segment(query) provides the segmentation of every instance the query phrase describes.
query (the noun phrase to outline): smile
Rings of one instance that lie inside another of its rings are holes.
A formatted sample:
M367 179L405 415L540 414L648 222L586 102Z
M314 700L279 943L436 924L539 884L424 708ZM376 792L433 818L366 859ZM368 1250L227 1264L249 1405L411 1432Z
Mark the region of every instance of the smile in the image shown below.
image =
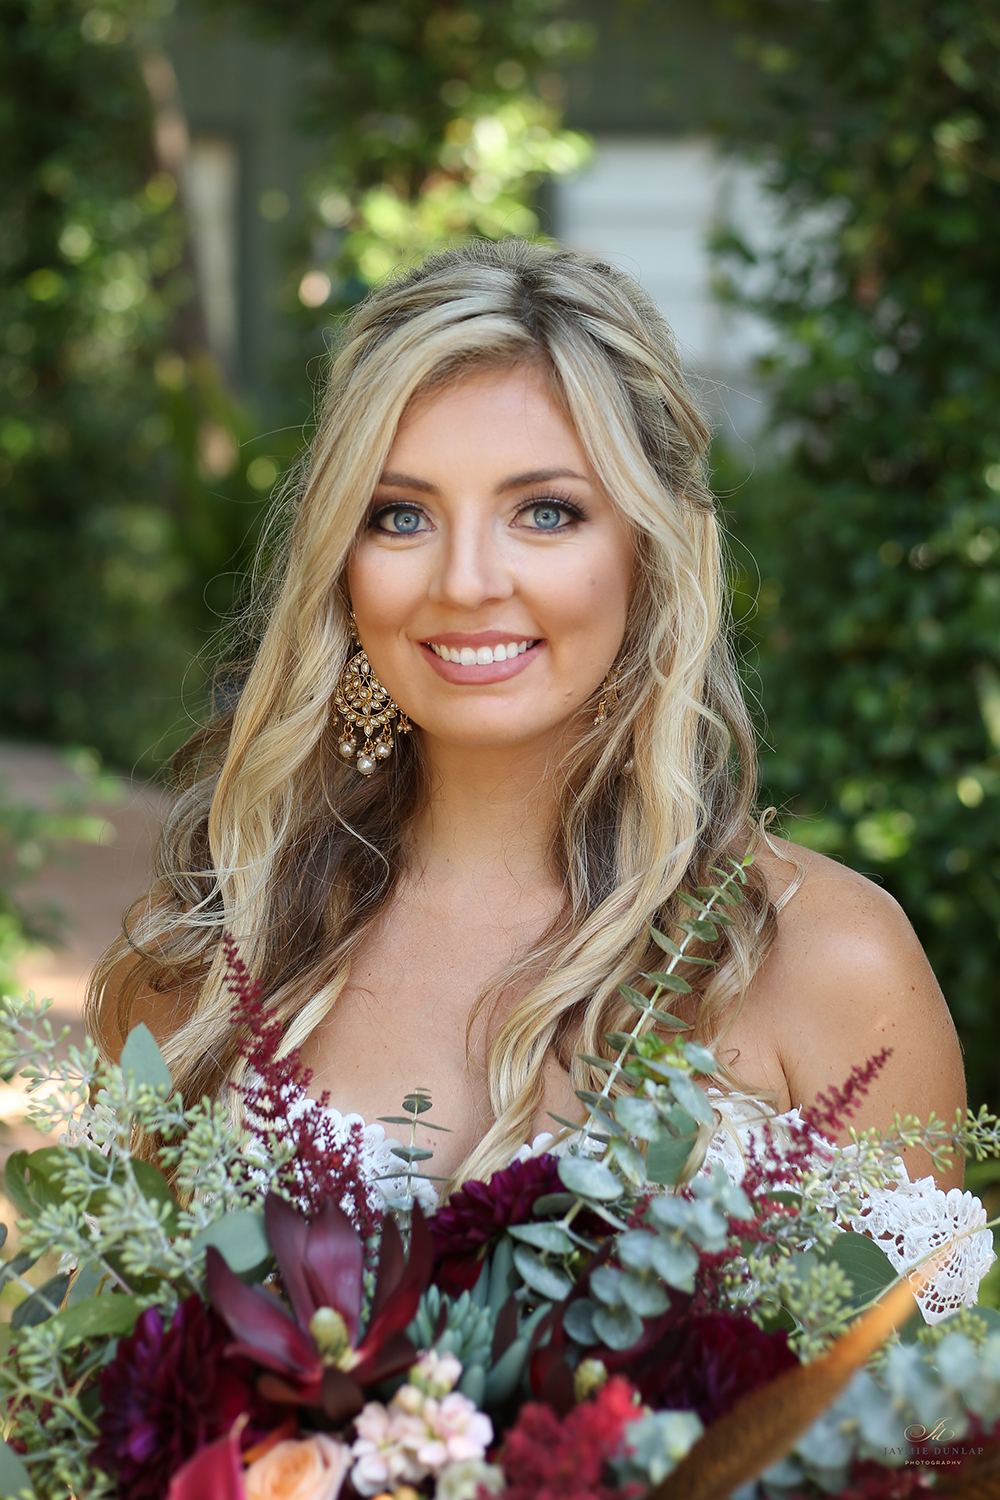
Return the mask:
M488 665L498 662L504 662L524 653L538 642L535 640L521 640L498 644L492 647L484 645L477 648L467 647L458 648L427 642L429 649L442 660L468 667L479 665Z

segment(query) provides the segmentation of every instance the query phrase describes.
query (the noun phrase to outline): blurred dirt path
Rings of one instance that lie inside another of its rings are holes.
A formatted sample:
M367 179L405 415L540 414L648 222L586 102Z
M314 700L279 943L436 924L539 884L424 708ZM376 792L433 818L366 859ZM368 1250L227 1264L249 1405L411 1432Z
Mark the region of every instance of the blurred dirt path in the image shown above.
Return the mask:
M38 877L18 888L18 894L26 903L55 907L63 916L61 945L32 950L17 966L22 988L53 1000L52 1019L56 1030L69 1023L73 1042L83 1040L82 1009L89 974L103 950L119 932L124 910L148 886L151 854L168 802L167 795L153 785L119 779L117 802L88 804L86 811L106 821L106 839L100 844L73 844L60 851ZM58 807L59 787L79 782L57 749L0 743L0 780L8 798L46 808ZM0 1082L0 1128L0 1158L22 1141L23 1093ZM25 1146L38 1145L38 1138L29 1128Z
M49 904L64 914L62 946L35 950L18 968L25 988L54 1001L54 1014L68 1022L80 1017L89 973L102 951L119 932L123 913L132 900L147 887L152 849L168 804L165 794L155 786L121 779L118 783L120 801L89 805L87 811L106 820L107 839L98 845L72 844L57 854L52 864L20 889L27 901ZM0 744L0 780L15 799L46 808L56 805L59 787L77 780L56 749Z

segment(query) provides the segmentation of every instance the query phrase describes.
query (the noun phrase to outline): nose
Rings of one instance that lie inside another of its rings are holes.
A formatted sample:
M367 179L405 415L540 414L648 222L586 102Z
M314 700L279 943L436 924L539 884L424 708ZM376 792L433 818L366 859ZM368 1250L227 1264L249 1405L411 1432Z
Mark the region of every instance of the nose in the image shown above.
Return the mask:
M430 599L435 603L467 611L476 609L485 603L509 598L515 591L514 579L492 516L478 516L466 509L447 530L438 555L438 563L428 591Z

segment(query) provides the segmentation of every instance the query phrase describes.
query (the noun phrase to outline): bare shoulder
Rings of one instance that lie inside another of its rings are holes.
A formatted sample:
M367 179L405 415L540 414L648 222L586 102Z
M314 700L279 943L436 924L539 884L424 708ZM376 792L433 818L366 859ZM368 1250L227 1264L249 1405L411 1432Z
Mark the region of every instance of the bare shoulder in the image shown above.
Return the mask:
M767 1032L787 1084L790 1104L808 1105L820 1091L844 1082L854 1068L886 1049L890 1054L853 1123L887 1128L896 1113L949 1118L966 1102L960 1047L947 1005L910 922L897 902L876 883L813 851L774 839L775 851L765 849L759 861L777 904L793 878L801 882L779 911L776 941L752 986L747 1006ZM926 1175L930 1162L921 1152L922 1161L914 1164Z

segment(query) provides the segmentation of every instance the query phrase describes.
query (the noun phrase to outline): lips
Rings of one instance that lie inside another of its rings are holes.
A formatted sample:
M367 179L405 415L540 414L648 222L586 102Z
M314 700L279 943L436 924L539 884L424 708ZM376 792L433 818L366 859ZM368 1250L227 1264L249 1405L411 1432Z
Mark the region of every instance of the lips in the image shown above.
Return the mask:
M545 641L535 637L504 636L494 631L480 636L443 635L420 643L425 657L438 676L455 685L477 686L502 682L526 669L545 647Z

